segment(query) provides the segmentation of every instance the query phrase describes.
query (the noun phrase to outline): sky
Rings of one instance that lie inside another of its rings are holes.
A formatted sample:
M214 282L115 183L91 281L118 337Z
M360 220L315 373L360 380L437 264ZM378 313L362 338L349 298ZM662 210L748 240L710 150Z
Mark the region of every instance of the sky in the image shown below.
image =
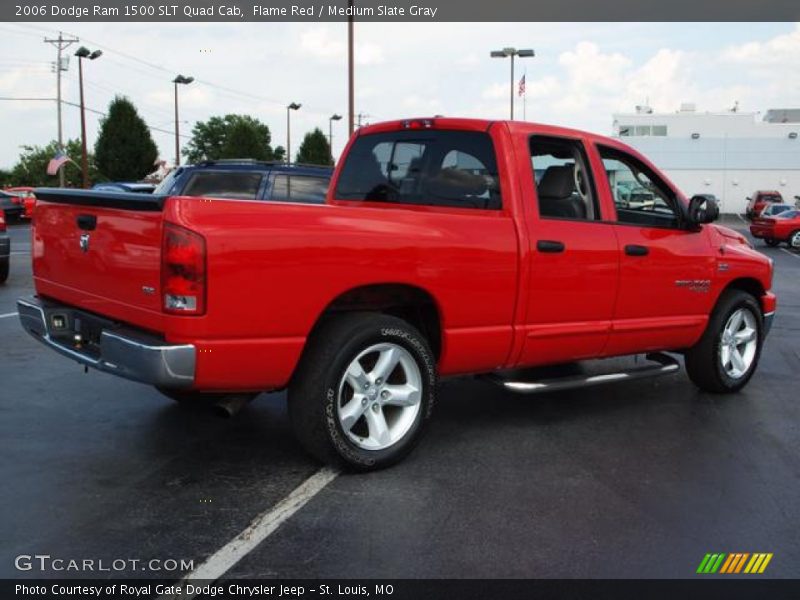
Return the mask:
M695 102L699 111L724 111L738 103L740 111L763 112L770 108L800 107L800 23L356 23L356 110L366 122L435 114L501 119L509 114L509 61L490 58L489 51L509 46L535 49L536 57L517 61L516 79L527 74L526 119L610 134L613 112L632 112L636 105L647 103L657 111L676 111L683 102ZM44 145L57 136L56 77L50 68L57 51L42 40L63 31L81 39L67 50L70 56L80 45L103 50L103 57L84 64L86 105L103 113L116 93L131 98L148 125L164 131L152 131L162 157L171 163L174 158L173 79L178 73L197 78L193 84L180 87L180 133L188 137L195 121L231 113L250 114L270 125L274 146L286 144L286 104L297 101L303 107L292 114L293 153L305 133L318 126L327 134L330 115L338 113L346 118L334 124L334 155L338 155L346 140L347 82L346 23L146 23L0 23L0 112L0 169L13 166L23 145ZM73 58L63 76L63 100L77 104L79 100L77 59ZM63 109L64 139L80 137L80 110L67 104ZM101 115L90 111L87 120L88 144L93 147ZM516 118L523 117L523 98L516 97ZM45 100L8 100L4 98L41 98Z

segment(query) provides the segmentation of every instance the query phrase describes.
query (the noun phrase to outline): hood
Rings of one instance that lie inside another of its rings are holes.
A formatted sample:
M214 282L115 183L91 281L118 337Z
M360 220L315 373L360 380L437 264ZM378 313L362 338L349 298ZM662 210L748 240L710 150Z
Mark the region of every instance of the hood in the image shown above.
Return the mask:
M711 227L718 235L722 237L725 244L737 243L742 244L750 248L753 248L752 243L742 234L728 227L716 224L712 224Z

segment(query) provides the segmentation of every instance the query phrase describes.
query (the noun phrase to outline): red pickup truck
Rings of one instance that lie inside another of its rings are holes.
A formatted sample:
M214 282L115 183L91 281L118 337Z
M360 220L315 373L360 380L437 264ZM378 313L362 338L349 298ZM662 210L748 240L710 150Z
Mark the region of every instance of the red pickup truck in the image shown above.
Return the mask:
M688 375L702 389L714 392L739 391L752 376L775 311L771 262L735 231L711 224L718 212L712 196L685 197L643 156L616 140L567 129L517 122L435 118L390 122L362 128L351 139L335 172L325 204L303 205L277 202L39 189L32 249L36 296L18 301L21 324L41 342L85 365L156 386L168 396L188 403L210 398L232 404L260 391L288 388L289 413L297 437L310 453L322 460L360 470L383 467L404 457L418 440L432 412L438 376L485 373L509 390L524 392L556 390L675 371L679 363L664 351L684 354ZM519 369L642 353L652 359L643 368L542 380ZM639 187L649 201L632 203L615 192Z

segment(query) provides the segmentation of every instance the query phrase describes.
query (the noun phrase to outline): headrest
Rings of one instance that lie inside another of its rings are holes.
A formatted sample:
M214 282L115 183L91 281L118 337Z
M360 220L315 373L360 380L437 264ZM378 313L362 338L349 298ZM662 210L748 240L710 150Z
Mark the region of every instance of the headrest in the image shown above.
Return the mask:
M436 176L427 180L425 184L426 192L438 197L448 199L458 199L468 195L471 196L478 196L484 193L488 187L484 177L465 172L461 170L452 168L444 168Z
M573 172L575 166L571 165L563 165L561 166L551 166L546 169L537 187L538 197L561 198L565 198L571 196L574 191L575 187Z

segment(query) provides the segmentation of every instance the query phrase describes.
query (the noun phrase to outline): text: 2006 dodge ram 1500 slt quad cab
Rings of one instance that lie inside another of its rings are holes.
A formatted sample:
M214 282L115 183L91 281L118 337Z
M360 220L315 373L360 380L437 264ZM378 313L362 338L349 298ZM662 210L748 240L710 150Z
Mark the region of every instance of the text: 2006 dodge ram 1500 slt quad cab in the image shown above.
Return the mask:
M689 377L702 389L714 392L738 391L752 376L775 310L771 263L735 231L711 224L718 211L713 197L686 198L649 161L618 141L576 131L528 123L438 118L390 122L361 128L350 141L336 171L325 204L307 205L274 202L40 190L32 244L36 297L18 301L23 326L43 343L83 364L155 386L177 401L241 399L260 391L288 388L289 413L297 436L307 450L321 460L363 470L385 466L405 456L419 438L432 411L438 375L489 374L508 389L525 392L560 389L677 370L678 362L663 351L683 353ZM510 375L522 368L644 353L653 362L628 371L547 379L520 379Z

